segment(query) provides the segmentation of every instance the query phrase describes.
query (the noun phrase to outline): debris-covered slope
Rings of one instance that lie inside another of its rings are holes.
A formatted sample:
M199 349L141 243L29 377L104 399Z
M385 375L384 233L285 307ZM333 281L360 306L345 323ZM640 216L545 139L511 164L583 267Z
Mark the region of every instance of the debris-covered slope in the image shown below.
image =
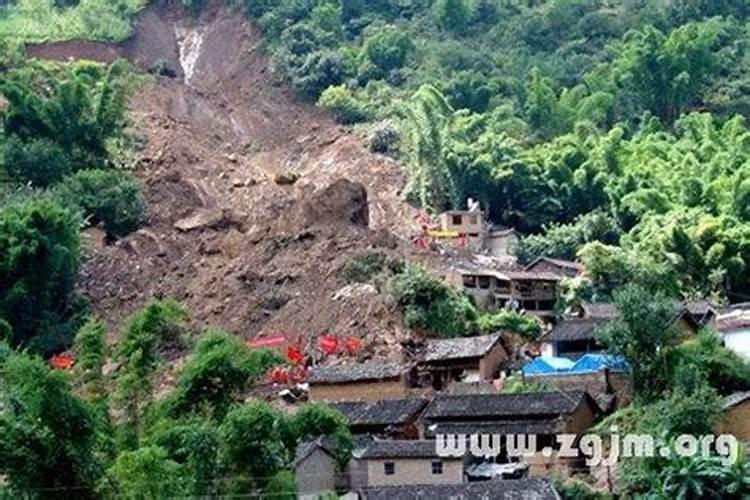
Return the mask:
M383 251L409 251L394 234L409 235L414 214L400 196L403 180L397 165L387 158L370 154L359 138L341 128L309 104L299 102L272 72L269 58L262 52L260 35L240 13L215 6L197 20L175 10L152 8L141 14L134 37L119 46L71 43L31 47L30 53L39 57L65 59L83 57L107 60L123 55L144 69L157 67L177 77L160 77L135 93L129 105L135 131L145 140L136 175L144 181L149 207L149 221L142 230L112 245L92 244L79 289L90 298L97 312L114 325L152 297L173 297L190 307L197 326L217 326L248 337L275 333L316 334L322 332L395 339L400 333L397 319L369 287L345 287L340 270L352 256L376 247Z

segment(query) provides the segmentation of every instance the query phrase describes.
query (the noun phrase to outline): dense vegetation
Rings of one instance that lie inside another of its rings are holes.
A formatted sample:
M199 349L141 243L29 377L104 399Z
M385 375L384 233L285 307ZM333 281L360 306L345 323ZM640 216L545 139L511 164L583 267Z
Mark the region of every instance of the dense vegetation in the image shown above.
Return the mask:
M750 249L747 126L748 53L747 6L742 0L653 2L587 0L509 1L492 0L334 1L327 0L263 2L247 0L244 9L264 30L277 64L302 96L317 101L343 123L369 122L374 151L400 154L407 164L413 201L433 211L462 206L468 196L480 200L495 223L513 226L532 234L519 249L524 260L540 254L585 260L600 268L594 282L580 285L608 295L616 284L658 272L666 277L661 283L642 283L672 295L716 294L734 301L750 296Z
M7 0L0 5L0 38L10 37L28 42L52 41L85 38L97 40L108 40L117 41L125 39L131 32L131 16L145 6L148 0Z
M122 331L123 341L113 353L105 346L106 328L97 319L90 320L77 333L75 347L78 363L70 374L54 370L34 355L11 350L7 344L0 342L0 365L2 380L0 423L0 469L12 491L30 498L162 498L174 496L201 497L231 492L268 491L294 499L294 483L286 472L297 444L305 438L325 435L334 438L342 463L349 459L351 436L342 415L324 406L309 403L293 416L286 416L262 400L243 405L243 398L249 386L282 360L273 352L248 349L237 337L221 332L203 333L184 367L179 372L175 390L158 399L152 382L170 356L184 352L194 341L194 335L185 327L186 311L176 303L165 301L150 303L131 317ZM104 363L110 356L120 360L119 369L105 376ZM103 389L115 385L114 393Z
M37 63L21 63L3 75L0 90L7 103L2 112L2 132L0 136L0 178L7 180L5 188L9 193L0 199L0 320L10 330L5 339L12 345L48 354L70 343L85 311L84 304L73 295L73 287L80 260L79 231L82 226L101 224L110 239L126 235L139 227L144 216L145 205L139 184L122 168L119 159L125 124L124 101L133 79L128 66L119 62L108 67L84 63L67 66Z

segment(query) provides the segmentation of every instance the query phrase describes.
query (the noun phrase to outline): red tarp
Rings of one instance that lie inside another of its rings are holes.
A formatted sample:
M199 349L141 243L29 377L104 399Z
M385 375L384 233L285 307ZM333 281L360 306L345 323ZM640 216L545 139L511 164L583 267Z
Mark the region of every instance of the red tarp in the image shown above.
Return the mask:
M59 354L53 356L49 361L52 367L56 369L65 370L71 369L75 362L74 358L72 356L65 354Z

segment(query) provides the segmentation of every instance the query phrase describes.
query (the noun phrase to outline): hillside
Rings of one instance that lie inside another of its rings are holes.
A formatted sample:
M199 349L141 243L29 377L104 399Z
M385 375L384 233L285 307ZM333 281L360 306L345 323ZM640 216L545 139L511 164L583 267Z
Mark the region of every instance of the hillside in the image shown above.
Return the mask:
M345 285L340 271L350 258L371 249L407 251L391 233L407 237L413 230L413 210L404 203L400 192L404 182L396 162L368 152L361 139L340 127L314 107L301 102L275 78L257 30L238 12L216 6L196 19L177 9L151 7L137 17L134 37L119 45L71 42L29 47L30 56L61 60L91 58L108 62L123 55L145 70L158 62L178 71L177 78L162 77L146 83L128 103L135 134L145 140L135 174L145 182L149 216L146 227L110 246L99 244L101 237L92 232L79 289L92 301L96 312L115 325L151 298L172 297L188 306L197 325L220 327L247 337L277 333L316 334L321 332L374 337L400 330L396 318L368 296L333 299L334 294ZM282 173L300 177L293 185L279 185L273 180ZM348 217L359 211L368 215L353 221Z

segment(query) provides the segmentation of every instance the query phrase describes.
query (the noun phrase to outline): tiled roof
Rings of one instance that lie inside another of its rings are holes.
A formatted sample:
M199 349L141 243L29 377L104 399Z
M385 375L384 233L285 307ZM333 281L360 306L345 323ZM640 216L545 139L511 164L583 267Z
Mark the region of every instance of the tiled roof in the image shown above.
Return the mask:
M360 496L363 500L423 500L427 499L432 500L559 500L560 498L551 481L546 479L521 479L517 480L498 480L471 482L452 484L395 486L363 489L359 490Z
M527 420L522 420L466 422L439 422L427 425L425 429L425 433L427 437L433 437L439 434L454 435L458 434L463 435L479 434L490 435L529 434L553 434L559 431L560 421L556 418L547 418L549 419Z
M590 340L595 340L595 330L608 323L611 320L603 318L573 318L563 320L556 325L549 333L544 336L543 341L550 342Z
M618 313L617 306L612 303L584 303L580 305L583 310L585 318L602 318L611 319L617 317Z
M307 381L313 384L331 384L362 381L373 380L379 380L397 378L408 369L403 365L398 363L378 361L368 361L370 362L351 364L317 367L313 369Z
M516 417L553 417L574 412L587 397L586 393L582 391L574 391L568 392L554 391L550 392L519 394L473 395L451 396L437 396L427 407L423 415L424 420L458 420L466 418L503 421Z
M356 426L371 426L394 425L404 424L415 417L427 404L427 400L414 398L394 400L384 400L373 402L343 402L331 404L331 406L339 411L349 419L351 425Z
M584 266L580 263L572 261L565 260L546 257L539 257L526 266L526 270L530 270L538 264L543 262L547 262L552 264L558 267L573 270L577 272L584 272Z
M718 330L722 333L727 333L739 330L750 329L750 305L743 305L741 306L736 306L722 311L718 318Z
M336 444L333 438L325 436L322 436L315 439L304 441L298 445L295 451L295 458L293 462L293 467L295 467L301 462L311 455L318 447L328 454L333 458L336 448Z
M744 391L735 393L725 398L722 402L722 408L727 409L733 407L742 403L750 399L750 391Z
M424 361L429 362L441 361L480 357L486 355L499 341L502 335L498 334L494 334L474 337L459 338L451 339L433 339L428 341L424 356Z
M386 459L409 458L439 458L436 446L436 441L432 440L374 440L368 444L366 448L360 450L355 454L355 458L366 459Z

